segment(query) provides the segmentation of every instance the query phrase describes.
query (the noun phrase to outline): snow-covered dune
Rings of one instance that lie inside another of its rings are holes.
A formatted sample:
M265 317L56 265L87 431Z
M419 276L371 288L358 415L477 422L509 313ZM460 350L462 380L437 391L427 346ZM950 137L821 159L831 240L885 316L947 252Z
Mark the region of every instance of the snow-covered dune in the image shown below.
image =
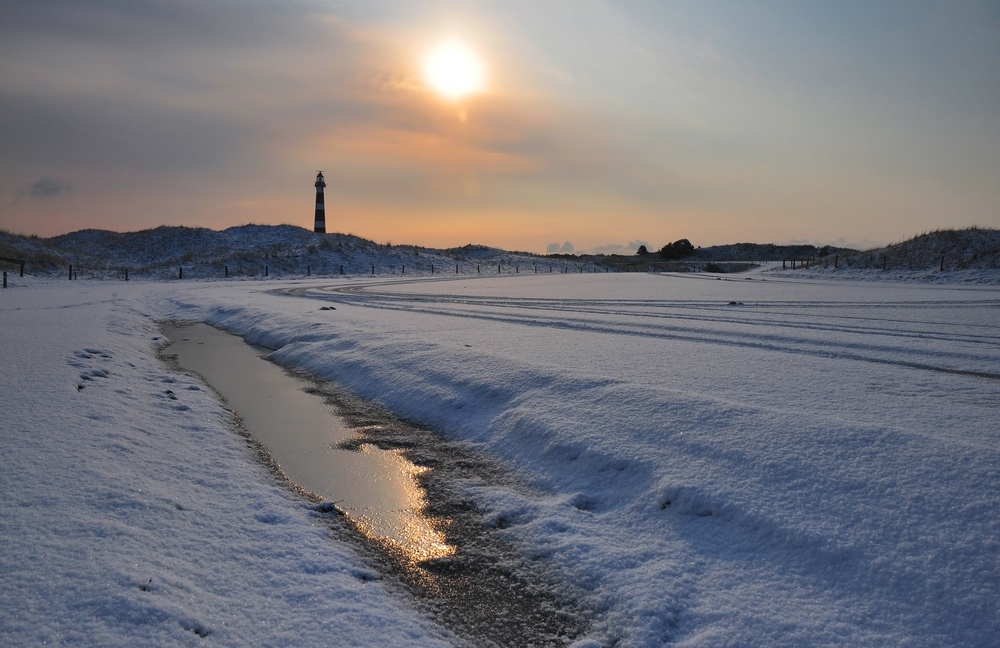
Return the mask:
M18 235L0 230L0 256L26 259L29 273L37 275L66 275L70 264L83 278L120 279L127 270L131 279L199 278L203 279L321 275L418 275L493 272L561 271L580 266L577 261L552 259L477 245L440 250L410 245L381 244L348 234L317 234L297 226L244 225L220 231L201 228L163 226L149 230L123 233L101 230L83 230L47 239Z

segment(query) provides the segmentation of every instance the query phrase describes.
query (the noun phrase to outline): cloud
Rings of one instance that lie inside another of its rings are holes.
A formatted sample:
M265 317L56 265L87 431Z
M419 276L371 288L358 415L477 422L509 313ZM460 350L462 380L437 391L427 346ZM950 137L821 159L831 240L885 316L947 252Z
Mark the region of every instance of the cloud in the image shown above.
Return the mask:
M72 191L72 187L69 183L56 178L42 176L32 183L24 185L18 190L18 197L47 198L55 197Z
M564 254L572 254L575 249L574 245L571 242L567 241L561 245L556 242L549 244L546 249L548 254L555 254L559 253Z
M47 177L41 177L29 186L28 190L28 194L33 197L53 197L65 192L71 191L71 186L67 183L55 178Z

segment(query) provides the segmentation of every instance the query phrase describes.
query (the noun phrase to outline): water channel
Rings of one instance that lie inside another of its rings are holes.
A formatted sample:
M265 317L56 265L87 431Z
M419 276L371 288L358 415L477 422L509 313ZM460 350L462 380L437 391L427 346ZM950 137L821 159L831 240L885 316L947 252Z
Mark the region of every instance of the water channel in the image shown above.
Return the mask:
M405 459L399 451L383 450L366 443L356 444L349 450L340 447L357 436L357 431L347 427L324 400L309 392L312 383L291 375L276 364L262 360L269 351L248 345L242 339L202 323L182 325L171 324L164 327L164 335L173 342L167 351L174 356L179 367L202 376L234 409L253 438L263 445L288 479L302 489L322 499L331 501L367 535L392 544L415 562L451 555L455 550L424 514L426 503L424 494L415 477L424 470Z
M476 507L449 486L455 480L471 476L488 482L498 479L496 468L430 431L395 417L372 404L298 376L265 359L269 351L248 345L240 338L202 323L165 323L161 330L171 342L163 354L181 369L200 375L229 405L253 440L262 446L269 461L295 488L313 499L333 503L319 508L340 513L367 542L362 548L381 560L385 573L398 579L405 589L427 601L432 614L476 645L563 645L583 631L587 618L552 580L542 576L543 567L520 558L516 550L485 528Z

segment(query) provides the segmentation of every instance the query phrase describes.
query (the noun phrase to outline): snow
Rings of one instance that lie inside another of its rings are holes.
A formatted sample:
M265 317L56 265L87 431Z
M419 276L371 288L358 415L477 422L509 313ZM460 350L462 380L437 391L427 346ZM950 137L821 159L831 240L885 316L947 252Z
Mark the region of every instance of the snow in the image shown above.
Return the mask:
M170 370L155 357L160 319L206 321L274 350L273 359L330 379L502 462L521 485L461 484L492 525L529 557L550 563L592 612L593 626L578 646L995 645L1000 632L1000 451L996 423L1000 400L1000 289L989 285L799 280L773 269L746 275L558 274L370 279L335 277L270 281L73 282L25 277L0 295L4 436L0 642L13 645L59 641L99 644L428 645L457 642L380 579L374 567L335 539L307 505L278 484L232 428L230 415L194 377Z
M40 282L25 278L25 288L0 294L3 455L0 508L0 645L70 644L113 646L243 645L451 645L447 636L383 589L376 572L349 549L330 540L330 531L266 472L245 442L233 432L231 416L195 378L172 371L157 359L154 349L163 343L148 299L156 286Z

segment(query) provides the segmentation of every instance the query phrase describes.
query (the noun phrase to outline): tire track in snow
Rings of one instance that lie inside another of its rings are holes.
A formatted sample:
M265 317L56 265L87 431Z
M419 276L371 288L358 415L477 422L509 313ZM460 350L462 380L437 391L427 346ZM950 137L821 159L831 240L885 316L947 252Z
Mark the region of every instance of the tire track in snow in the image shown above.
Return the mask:
M912 324L891 319L838 317L849 322L866 321L873 325L833 325L816 321L780 324L783 331L824 333L866 339L824 339L747 332L747 328L764 327L774 330L777 313L760 309L762 305L788 307L794 302L759 302L754 306L763 318L692 314L634 312L636 308L681 308L713 312L732 306L692 301L602 300L472 297L420 294L416 295L382 292L377 289L400 284L413 285L412 281L389 281L356 286L337 286L289 289L284 293L312 299L344 301L364 307L586 332L648 337L669 340L747 348L784 353L889 365L1000 381L1000 373L969 368L968 362L1000 364L1000 335L956 334L910 329L886 330L886 326L895 323ZM840 308L884 309L922 305L925 312L928 301L894 303L873 303L815 302L809 305L813 309L819 304ZM937 348L920 348L920 344L929 342L974 345L976 349L965 352L943 351ZM1000 303L988 300L967 302L932 302L950 310L960 305L971 307L992 307ZM598 318L602 316L635 320L626 326ZM546 316L542 313L556 313L581 317ZM927 362L927 357L949 362L938 364ZM705 326L670 324L666 322L686 322ZM634 310L624 310L618 306L631 306ZM992 328L985 325L970 325L979 328ZM732 327L729 331L711 327ZM889 342L912 342L908 344L893 344Z

